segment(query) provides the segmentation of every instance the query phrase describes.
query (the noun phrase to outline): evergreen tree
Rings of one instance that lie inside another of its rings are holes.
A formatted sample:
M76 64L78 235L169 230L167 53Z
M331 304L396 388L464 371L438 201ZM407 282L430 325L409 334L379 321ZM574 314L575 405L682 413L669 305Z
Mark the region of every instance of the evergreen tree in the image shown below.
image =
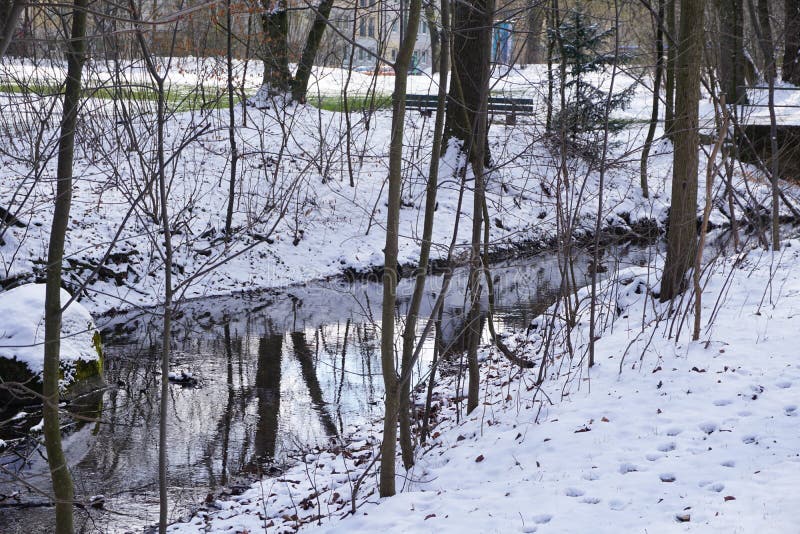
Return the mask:
M566 132L567 150L588 159L593 159L593 149L600 140L608 117L612 111L625 108L630 102L634 89L632 85L611 95L600 87L595 74L603 74L609 65L624 59L618 52L606 44L614 34L614 29L602 30L579 6L570 10L556 29L550 30L552 38L558 43L559 59L564 65L559 72L559 78L566 96L563 108L558 111L554 119L555 130ZM615 132L624 126L620 121L608 120L609 131Z

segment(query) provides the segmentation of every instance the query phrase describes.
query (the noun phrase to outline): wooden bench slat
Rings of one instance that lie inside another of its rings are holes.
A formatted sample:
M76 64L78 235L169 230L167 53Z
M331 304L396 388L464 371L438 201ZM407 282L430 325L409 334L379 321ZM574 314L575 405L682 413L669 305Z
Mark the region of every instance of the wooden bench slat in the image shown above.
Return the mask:
M495 114L500 113L527 115L533 114L533 99L527 98L493 97L489 97L488 102L488 111ZM407 107L424 111L433 111L437 109L438 105L438 97L435 95L413 94L407 94L405 99ZM452 100L448 96L448 103Z

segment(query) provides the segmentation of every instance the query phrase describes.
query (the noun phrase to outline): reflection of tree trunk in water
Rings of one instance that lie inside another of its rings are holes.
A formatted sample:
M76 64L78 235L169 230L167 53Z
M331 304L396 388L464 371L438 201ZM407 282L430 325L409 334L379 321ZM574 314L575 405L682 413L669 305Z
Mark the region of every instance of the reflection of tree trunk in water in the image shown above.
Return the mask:
M255 434L253 463L259 464L274 457L276 449L280 404L281 366L283 342L283 335L270 335L259 339L258 364L256 376L256 388L258 400L258 410L259 418Z
M367 389L367 400L372 401L374 397L374 390L372 378L372 373L371 358L374 353L371 346L366 326L361 325L357 325L356 331L358 348L361 356L361 365L362 383Z
M237 379L239 388L242 393L238 398L239 413L243 415L247 413L247 405L249 401L249 395L244 394L247 389L245 385L244 372L244 360L252 361L251 341L252 335L252 329L251 320L248 318L242 338L245 342L240 341L238 351ZM246 466L247 462L248 451L250 447L250 432L244 432L242 442L239 448L239 455L238 466Z
M319 413L321 422L327 436L334 436L338 435L337 428L326 407L322 391L316 373L311 351L308 345L304 332L292 332L291 337L295 355L300 363L302 376L308 388L312 403Z
M340 377L339 386L337 391L336 402L340 403L342 394L343 386L345 379L346 352L347 348L348 338L351 320L349 317L346 322L341 353L341 362Z
M224 326L224 341L227 360L227 378L228 396L226 409L223 415L223 424L222 455L221 478L221 485L227 485L228 465L228 451L230 439L231 423L231 419L233 410L234 398L233 369L233 356L230 331L230 325L226 322Z
M346 357L348 338L351 320L349 317L346 322L341 353L341 365L339 385L336 398L337 408L337 416L339 423L340 432L344 430L341 414L341 402L343 387L345 379L345 373Z

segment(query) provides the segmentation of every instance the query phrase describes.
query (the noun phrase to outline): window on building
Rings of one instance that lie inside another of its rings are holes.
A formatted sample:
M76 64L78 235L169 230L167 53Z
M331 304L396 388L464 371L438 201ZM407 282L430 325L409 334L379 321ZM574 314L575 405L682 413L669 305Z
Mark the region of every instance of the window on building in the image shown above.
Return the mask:
M374 19L370 17L369 21L368 30L368 36L370 37L374 37L375 28L374 25Z
M397 54L397 49L392 49L392 59L393 61L396 60Z
M427 34L427 31L428 27L427 22L424 22L424 21L420 23L420 33L423 34Z
M359 22L359 35L362 37L366 37L366 21L362 18Z

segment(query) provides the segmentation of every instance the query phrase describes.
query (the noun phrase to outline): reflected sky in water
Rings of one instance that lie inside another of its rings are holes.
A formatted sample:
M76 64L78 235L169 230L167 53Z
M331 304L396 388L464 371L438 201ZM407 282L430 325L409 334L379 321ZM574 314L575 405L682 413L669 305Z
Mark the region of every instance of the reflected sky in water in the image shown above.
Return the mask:
M346 431L348 426L381 416L383 394L379 352L381 285L370 281L347 282L337 279L283 290L196 300L181 304L174 328L171 370L191 372L200 382L196 388L171 385L168 409L170 499L175 520L217 488L244 483L289 461L293 452ZM103 398L102 423L89 425L67 438L68 455L75 463L73 473L79 498L100 494L107 496L107 508L119 513L79 513L78 522L89 532L109 532L140 529L158 520L157 468L160 320L153 312L135 312L109 320L106 348L106 379L111 386ZM556 255L544 255L494 265L497 329L524 328L557 297L560 281ZM458 333L463 325L466 271L457 269L444 309L443 339L458 348ZM18 532L30 532L31 525L51 525L51 508L0 508L0 520L6 525L20 524ZM613 254L623 258L619 268L648 262L654 249L629 247ZM432 277L427 286L418 331L423 327L441 286L441 277ZM398 290L397 325L402 328L414 283L403 279ZM35 454L33 464L25 473L46 488L48 484L44 462ZM583 255L576 260L578 285L587 284L589 259ZM427 340L415 379L425 375L432 352L432 340ZM23 489L6 482L0 483L0 495L20 488L26 501L42 502ZM607 260L611 272L617 260Z

